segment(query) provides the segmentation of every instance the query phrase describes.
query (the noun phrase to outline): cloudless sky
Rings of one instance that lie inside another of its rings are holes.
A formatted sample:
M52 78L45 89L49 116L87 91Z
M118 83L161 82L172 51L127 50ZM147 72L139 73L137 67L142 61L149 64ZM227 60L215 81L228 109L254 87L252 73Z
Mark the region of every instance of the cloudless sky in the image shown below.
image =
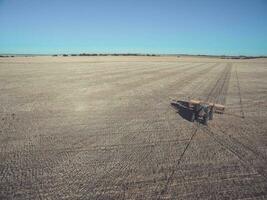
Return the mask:
M39 54L96 52L97 53L170 53L242 55L267 55L267 0L0 0L0 53L35 53Z

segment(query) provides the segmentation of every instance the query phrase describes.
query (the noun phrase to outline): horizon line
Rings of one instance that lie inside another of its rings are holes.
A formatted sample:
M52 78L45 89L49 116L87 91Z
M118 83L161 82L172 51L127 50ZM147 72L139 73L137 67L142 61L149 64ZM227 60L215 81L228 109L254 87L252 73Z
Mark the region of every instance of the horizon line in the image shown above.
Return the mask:
M133 56L146 56L150 55L159 56L202 56L221 57L256 57L254 58L261 57L267 57L267 55L255 55L241 54L237 55L229 54L195 54L177 53L91 53L84 52L80 53L0 53L0 55L6 55L4 56L11 55L21 55L28 56L26 55L39 56L49 56L58 55L79 56L101 56L101 55L105 56L110 55L108 56L117 55L121 55L128 56L126 55Z

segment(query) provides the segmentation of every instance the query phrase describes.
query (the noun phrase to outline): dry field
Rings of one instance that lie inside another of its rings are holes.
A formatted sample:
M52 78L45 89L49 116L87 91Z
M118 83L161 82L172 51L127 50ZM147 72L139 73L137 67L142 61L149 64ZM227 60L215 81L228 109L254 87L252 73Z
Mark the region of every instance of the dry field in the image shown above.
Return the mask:
M0 58L0 199L267 199L267 60L262 59L248 60L233 60L163 57L156 58L136 57L79 57L73 58L36 57L32 58ZM208 127L188 121L179 115L170 105L169 96L184 99L190 97L226 104L227 108L225 115L215 115Z

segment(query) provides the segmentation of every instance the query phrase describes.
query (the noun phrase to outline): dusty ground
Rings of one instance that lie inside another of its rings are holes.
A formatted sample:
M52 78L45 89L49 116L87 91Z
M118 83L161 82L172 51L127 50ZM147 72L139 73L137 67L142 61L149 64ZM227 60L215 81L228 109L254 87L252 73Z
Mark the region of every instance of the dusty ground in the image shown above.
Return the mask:
M0 66L0 199L7 199L267 199L267 60L230 60L164 57L154 58L136 57L59 58L45 57L33 58L1 58ZM192 97L226 104L227 110L225 115L215 115L208 127L188 121L178 114L170 105L169 97L185 98Z

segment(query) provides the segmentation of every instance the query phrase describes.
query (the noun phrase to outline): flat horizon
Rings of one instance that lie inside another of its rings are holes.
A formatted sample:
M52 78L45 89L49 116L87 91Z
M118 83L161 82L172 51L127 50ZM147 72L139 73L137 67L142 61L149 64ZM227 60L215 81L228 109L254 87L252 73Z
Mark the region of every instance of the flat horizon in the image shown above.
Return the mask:
M223 56L228 57L267 57L267 53L266 55L241 55L243 54L237 55L233 55L215 54L194 54L176 53L169 54L167 53L89 53L84 52L80 53L45 53L41 54L37 53L0 53L0 55L17 55L28 56L26 55L33 56L51 56L56 55L61 56L59 55L64 55L73 56L71 55L80 56L93 56L95 55L92 54L96 54L95 56L108 55L109 56L115 55L119 55L128 56L126 55L133 56L144 56L148 55L163 56L210 56L219 57ZM89 54L87 55L80 55L82 54Z

